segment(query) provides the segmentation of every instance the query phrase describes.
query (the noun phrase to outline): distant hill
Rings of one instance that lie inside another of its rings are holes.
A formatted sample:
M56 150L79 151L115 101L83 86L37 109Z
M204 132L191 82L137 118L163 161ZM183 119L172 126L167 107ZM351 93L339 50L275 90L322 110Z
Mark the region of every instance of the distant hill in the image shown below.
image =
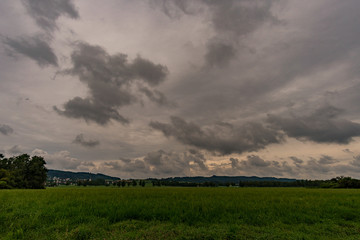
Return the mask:
M96 180L96 179L115 180L119 180L121 179L117 177L113 177L106 175L98 173L97 174L86 172L73 172L69 171L53 170L49 169L47 174L48 178L51 178L56 177L61 179L65 179L68 178L72 180L87 179Z
M213 182L222 183L233 182L237 183L240 181L269 181L288 182L292 182L298 180L296 179L283 178L267 177L259 177L253 176L249 177L245 176L218 176L214 175L210 177L203 177L199 176L195 177L178 177L164 178L160 180L164 181L168 181L187 182L196 183Z

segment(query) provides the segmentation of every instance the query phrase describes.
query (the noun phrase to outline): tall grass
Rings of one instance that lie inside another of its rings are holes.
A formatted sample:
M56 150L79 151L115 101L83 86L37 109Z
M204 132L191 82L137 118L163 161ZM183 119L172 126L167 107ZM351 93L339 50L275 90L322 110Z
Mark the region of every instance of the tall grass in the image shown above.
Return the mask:
M55 188L43 190L6 190L0 191L0 239L360 239L360 191L343 189L258 188L101 188Z

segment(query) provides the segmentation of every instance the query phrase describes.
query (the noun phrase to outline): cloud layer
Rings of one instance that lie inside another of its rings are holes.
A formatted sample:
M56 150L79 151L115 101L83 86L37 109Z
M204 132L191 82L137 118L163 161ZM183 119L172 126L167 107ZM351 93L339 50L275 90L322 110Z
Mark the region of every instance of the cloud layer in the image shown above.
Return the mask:
M318 177L324 178L344 174L357 175L360 140L360 74L358 64L360 57L359 1L318 0L309 2L272 0L185 1L169 0L127 1L109 0L105 3L96 1L44 0L24 0L20 1L2 0L0 4L0 14L4 20L0 25L2 52L0 49L0 100L1 104L0 129L0 149L8 155L35 149L49 159L48 166L54 168L105 172L121 177L137 177L184 175L244 175ZM32 61L14 61L23 57Z

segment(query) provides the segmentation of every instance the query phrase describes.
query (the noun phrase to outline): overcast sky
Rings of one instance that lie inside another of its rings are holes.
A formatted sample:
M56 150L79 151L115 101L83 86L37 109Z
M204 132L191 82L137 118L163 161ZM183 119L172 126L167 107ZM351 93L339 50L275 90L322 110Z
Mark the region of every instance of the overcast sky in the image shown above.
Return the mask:
M269 0L264 1L244 0L213 1L209 0L123 0L98 1L94 0L5 0L0 2L0 153L9 156L25 153L44 156L49 169L99 172L123 178L138 178L178 176L247 175L316 179L325 179L342 175L360 178L360 0L310 0L303 1Z

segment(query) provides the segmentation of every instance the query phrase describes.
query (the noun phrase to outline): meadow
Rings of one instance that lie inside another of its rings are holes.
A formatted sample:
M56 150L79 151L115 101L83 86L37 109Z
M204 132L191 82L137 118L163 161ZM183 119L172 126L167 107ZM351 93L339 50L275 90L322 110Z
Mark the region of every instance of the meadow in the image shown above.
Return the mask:
M210 188L138 187L119 188L111 187L82 187L70 188L50 188L43 190L0 190L0 239L104 239L291 239L360 239L360 191L353 189L317 189L295 188L248 188L226 187Z

